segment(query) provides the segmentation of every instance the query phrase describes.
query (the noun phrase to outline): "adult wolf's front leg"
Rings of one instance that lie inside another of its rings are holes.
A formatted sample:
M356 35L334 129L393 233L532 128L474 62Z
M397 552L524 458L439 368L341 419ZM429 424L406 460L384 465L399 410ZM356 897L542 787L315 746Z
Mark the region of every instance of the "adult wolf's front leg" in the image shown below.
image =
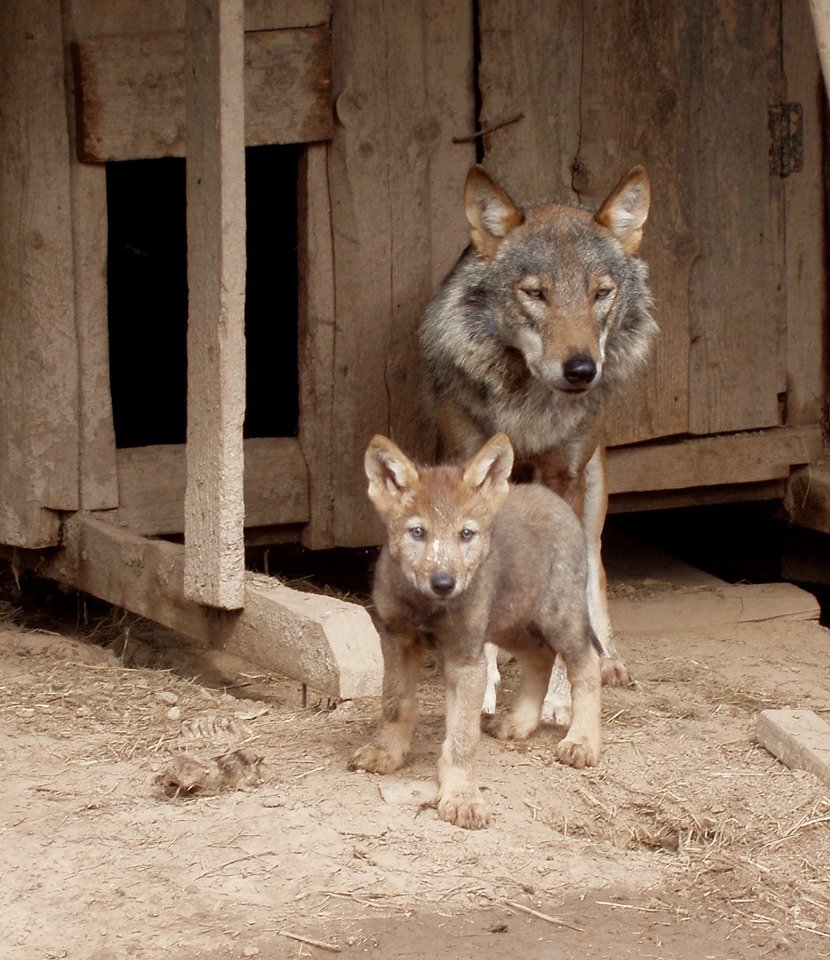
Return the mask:
M480 715L487 674L487 664L482 650L476 659L467 659L446 650L444 656L444 669L446 704L446 735L439 764L439 784L438 813L441 818L464 828L475 829L486 827L491 821L491 807L483 798L474 779L474 754L480 735Z
M403 765L409 752L417 711L417 690L423 650L414 633L390 632L381 626L380 633L384 664L381 724L369 742L355 752L349 764L349 770L361 769L382 774L392 772Z

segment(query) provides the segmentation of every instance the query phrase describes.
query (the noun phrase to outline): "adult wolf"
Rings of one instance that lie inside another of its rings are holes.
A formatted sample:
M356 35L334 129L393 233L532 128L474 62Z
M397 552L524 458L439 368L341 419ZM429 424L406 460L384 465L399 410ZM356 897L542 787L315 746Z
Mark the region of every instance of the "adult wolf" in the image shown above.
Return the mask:
M507 433L521 470L567 499L583 522L589 565L587 595L592 625L603 649L602 670L604 683L627 684L628 672L614 649L600 548L607 503L602 416L608 396L636 374L644 364L657 331L644 261L637 257L650 202L650 185L646 170L637 166L622 178L597 212L558 203L518 205L482 167L474 166L466 177L465 206L472 242L427 308L419 334L426 372L428 401L438 425L444 459L467 459L492 433ZM491 712L495 695L491 683L484 707ZM549 696L544 715L551 717L555 704Z

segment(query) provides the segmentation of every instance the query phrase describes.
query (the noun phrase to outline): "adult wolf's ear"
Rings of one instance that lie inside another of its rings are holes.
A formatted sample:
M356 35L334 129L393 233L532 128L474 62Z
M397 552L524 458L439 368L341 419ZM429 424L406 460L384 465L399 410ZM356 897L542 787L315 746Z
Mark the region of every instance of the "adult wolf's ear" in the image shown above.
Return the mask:
M650 182L646 170L641 166L636 166L618 183L595 216L596 221L609 229L629 255L636 253L641 243L643 226L648 216L651 194Z
M512 446L506 434L500 433L492 437L472 459L464 466L463 483L472 490L478 490L491 497L502 499L508 494L508 483L513 465L514 455Z
M368 496L379 510L398 498L417 483L419 475L416 467L391 440L381 435L377 435L372 438L365 453L364 462L365 473L369 481Z
M487 257L493 256L506 235L523 221L523 215L506 192L481 166L475 165L469 171L465 187L465 212L471 228L471 242L480 253Z

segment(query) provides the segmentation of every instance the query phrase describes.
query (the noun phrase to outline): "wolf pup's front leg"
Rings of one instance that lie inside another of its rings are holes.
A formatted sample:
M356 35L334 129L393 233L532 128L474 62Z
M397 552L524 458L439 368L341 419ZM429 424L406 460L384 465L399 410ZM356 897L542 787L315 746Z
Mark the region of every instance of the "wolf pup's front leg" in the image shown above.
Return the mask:
M438 814L444 820L464 828L477 829L488 826L492 817L490 805L482 796L474 779L474 754L480 735L480 717L482 700L487 678L487 663L482 649L480 657L470 659L452 651L444 650L444 669L446 704L446 735L439 763L439 781Z
M398 769L404 764L409 752L417 711L417 688L423 653L423 649L414 633L390 631L381 626L380 634L384 663L381 724L369 742L355 752L349 764L351 770L362 769L371 772L386 774Z

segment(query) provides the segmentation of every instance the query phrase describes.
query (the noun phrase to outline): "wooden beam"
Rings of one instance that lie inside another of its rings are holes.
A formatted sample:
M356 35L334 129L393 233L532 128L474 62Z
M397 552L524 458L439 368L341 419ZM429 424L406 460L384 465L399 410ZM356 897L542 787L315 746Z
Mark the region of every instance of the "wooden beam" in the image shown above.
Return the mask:
M186 26L187 210L189 312L188 316L187 479L185 501L185 595L191 600L226 609L240 608L244 603L243 484L243 424L245 404L245 181L243 124L243 51L242 0L188 0Z
M118 477L119 523L137 533L149 536L177 534L184 532L184 506L186 479L186 449L184 445L161 445L157 446L119 449L117 453ZM305 523L309 517L308 472L298 441L292 438L257 438L244 440L244 527L249 528Z
M753 502L768 501L781 503L785 500L787 492L787 482L784 478L753 483L727 484L659 491L624 493L616 493L609 498L608 514L611 514L705 506L726 503Z
M380 695L383 667L378 637L366 608L323 595L301 593L261 574L244 574L244 610L232 612L209 609L186 597L184 590L185 550L179 545L139 536L102 520L82 513L71 518L65 526L64 547L57 557L45 558L38 564L39 573L56 577L102 599L196 639L237 654L279 674L297 680L331 696L345 698Z
M34 548L57 543L59 531L58 511L78 508L78 352L74 308L69 157L60 5L48 0L6 0L0 4L0 266L0 543Z
M821 427L815 426L783 427L770 430L732 434L610 449L607 454L609 493L628 493L638 491L654 491L756 482L788 477L792 466L812 462L822 455L823 445Z
M820 60L826 89L830 97L830 0L810 0L810 6Z
M162 33L145 35L95 38L73 45L77 110L77 142L79 159L92 162L185 155L185 39L182 33ZM245 36L244 100L245 104L245 144L249 146L278 143L294 143L328 139L333 131L328 27L318 27L250 33Z

